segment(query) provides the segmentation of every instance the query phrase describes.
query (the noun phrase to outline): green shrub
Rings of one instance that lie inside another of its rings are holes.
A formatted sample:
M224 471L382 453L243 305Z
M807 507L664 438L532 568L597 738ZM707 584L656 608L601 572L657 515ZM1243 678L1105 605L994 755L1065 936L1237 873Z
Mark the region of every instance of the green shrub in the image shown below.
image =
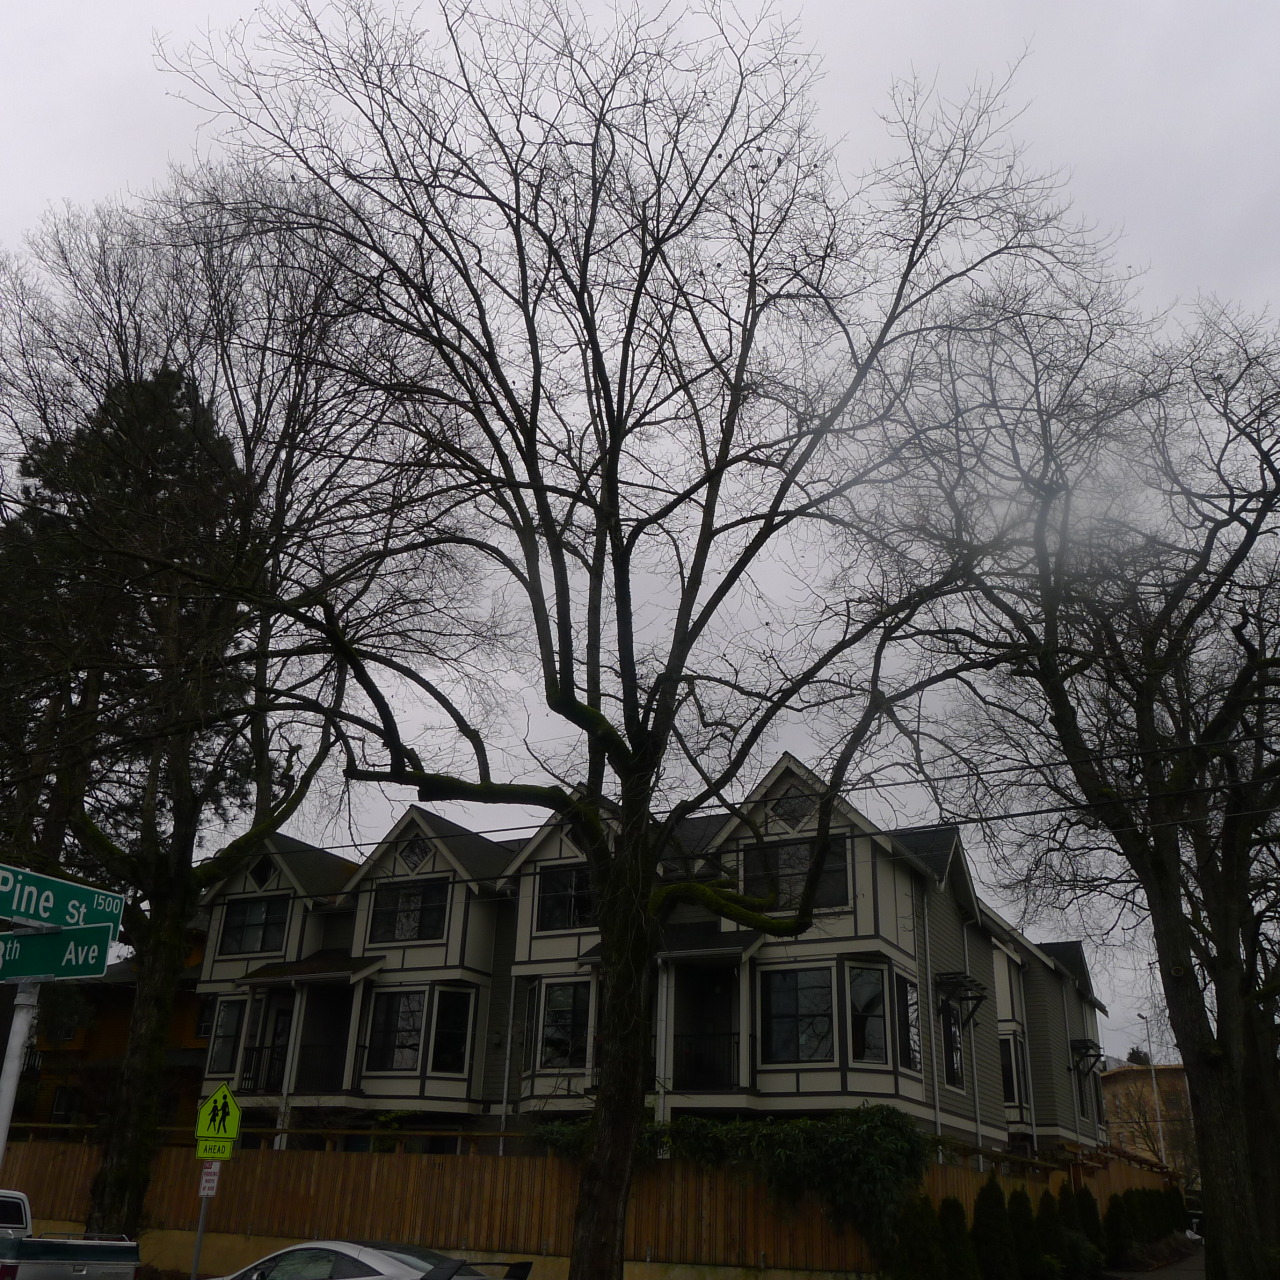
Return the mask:
M975 1200L971 1237L982 1280L1018 1280L1012 1235L1004 1192L993 1174L979 1191Z
M1036 1217L1036 1235L1041 1252L1047 1257L1063 1262L1065 1254L1064 1230L1059 1211L1058 1200L1046 1189L1040 1197Z
M1058 1269L1056 1263L1050 1264L1040 1245L1031 1200L1025 1189L1017 1188L1008 1196L1007 1209L1017 1269L1021 1280L1054 1280Z
M1059 1187L1058 1196L1059 1217L1064 1231L1081 1231L1078 1203L1075 1192L1068 1181L1064 1181Z
M981 1280L977 1262L969 1232L965 1208L959 1200L953 1197L946 1197L939 1204L937 1213L941 1241L945 1258L945 1269L943 1274L947 1280Z
M1134 1235L1128 1207L1120 1195L1112 1194L1109 1200L1103 1224L1105 1235L1107 1264L1116 1267L1128 1266L1134 1258Z
M1175 1185L1170 1185L1164 1192L1168 1206L1169 1219L1174 1231L1183 1231L1187 1230L1188 1218L1185 1203L1181 1189Z
M893 1236L895 1219L905 1198L918 1188L932 1148L931 1141L905 1112L885 1105L867 1105L821 1118L728 1121L682 1116L668 1125L645 1125L637 1147L637 1163L666 1152L674 1157L712 1166L737 1166L751 1169L764 1181L772 1197L780 1203L794 1203L809 1195L820 1202L833 1225L851 1225L860 1232L877 1258L886 1258ZM533 1136L565 1159L581 1160L589 1149L591 1119L541 1124Z
M1103 1259L1101 1252L1080 1230L1064 1230L1063 1280L1098 1280L1102 1273Z
M1075 1193L1075 1198L1079 1227L1087 1239L1100 1251L1105 1251L1105 1241L1102 1223L1097 1202L1089 1188L1083 1187Z
M911 1195L903 1202L896 1217L894 1242L887 1252L887 1276L892 1280L936 1280L944 1275L946 1266L938 1218L931 1199L924 1195Z

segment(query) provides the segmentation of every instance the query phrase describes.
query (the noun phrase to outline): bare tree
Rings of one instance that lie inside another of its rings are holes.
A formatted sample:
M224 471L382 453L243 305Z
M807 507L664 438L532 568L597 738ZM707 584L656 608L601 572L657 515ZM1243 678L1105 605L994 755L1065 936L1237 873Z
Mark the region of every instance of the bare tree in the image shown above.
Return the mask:
M431 414L431 467L475 522L463 533L430 531L427 537L470 550L488 567L488 590L520 637L529 661L513 678L549 728L513 756L504 729L477 723L471 698L366 644L347 648L353 679L380 713L376 733L341 726L349 778L412 786L422 799L527 803L565 815L589 862L603 941L596 1120L575 1223L573 1280L620 1276L632 1156L644 1112L650 1032L647 1013L658 912L681 895L778 934L804 930L824 851L820 839L800 911L780 919L724 881L662 880L682 818L709 802L732 802L769 736L797 711L855 689L860 701L837 735L836 784L893 701L911 697L941 671L899 680L883 661L889 640L957 576L953 556L902 572L837 575L826 568L830 527L845 528L902 470L888 412L936 331L997 268L1067 271L1089 257L1053 200L1053 184L1027 172L1001 132L999 92L981 90L952 110L907 86L892 105L903 158L847 195L811 120L810 67L787 29L739 23L716 6L679 24L626 12L599 32L571 7L442 5L436 42L374 5L353 1L315 10L304 2L269 11L260 27L179 59L181 72L228 125L222 141L265 170L288 176L311 203L263 202L243 214L325 246L347 274L340 291L352 311L406 340L395 362L365 376ZM447 739L404 729L381 690L388 681L435 709L471 759L441 769Z
M1145 921L1153 938L1170 1022L1190 1084L1209 1229L1210 1275L1260 1278L1274 1274L1280 1180L1280 987L1276 968L1278 939L1276 685L1280 663L1275 534L1280 531L1280 343L1266 327L1211 308L1186 340L1159 347L1128 319L1119 295L1098 291L1069 298L1045 296L1034 317L969 332L953 343L935 381L917 385L917 413L931 424L911 538L967 550L971 586L964 611L949 605L950 646L1002 657L1001 666L967 682L967 694L934 730L936 775L968 767L970 783L942 801L991 814L1017 890L1041 912L1081 903L1121 924Z
M421 654L435 650L463 610L443 605L421 626L398 609L396 572L379 573L399 513L413 507L415 470L403 475L388 401L335 372L331 351L375 363L382 345L331 307L331 282L292 240L271 242L204 205L193 209L181 181L146 207L113 206L51 218L4 280L6 326L0 338L0 402L20 469L8 491L2 551L7 573L1 798L9 856L44 870L70 869L128 892L125 928L138 976L128 1046L105 1120L105 1157L94 1185L91 1223L97 1230L137 1230L161 1113L160 1077L169 1010L190 947L188 931L202 887L221 877L297 811L333 747L330 719L341 706L351 714L345 659L316 644L313 627L296 622L320 598L327 623L365 641L390 625ZM434 581L457 601L464 579L407 552L398 561L420 592ZM200 179L226 190L259 180L225 173Z

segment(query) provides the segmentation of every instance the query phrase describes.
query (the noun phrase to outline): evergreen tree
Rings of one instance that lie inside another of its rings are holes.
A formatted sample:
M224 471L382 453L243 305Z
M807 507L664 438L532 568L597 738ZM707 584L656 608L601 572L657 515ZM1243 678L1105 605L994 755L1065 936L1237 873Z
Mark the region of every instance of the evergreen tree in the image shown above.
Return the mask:
M1052 1268L1047 1263L1038 1238L1035 1216L1029 1195L1024 1188L1017 1188L1009 1195L1007 1207L1015 1258L1021 1280L1052 1280Z
M963 1204L955 1197L946 1197L940 1202L937 1213L941 1241L946 1264L943 1274L947 1280L981 1280L977 1262L969 1232L966 1213Z
M1095 1248L1105 1250L1105 1242L1102 1223L1099 1212L1097 1201L1088 1187L1080 1187L1075 1196L1080 1230Z
M891 1280L934 1280L945 1273L946 1261L941 1239L938 1218L931 1199L926 1195L913 1195L904 1200L897 1216L894 1242L889 1258L887 1273Z
M1062 1262L1065 1257L1065 1237L1057 1200L1050 1191L1045 1190L1039 1200L1036 1218L1036 1234L1040 1249L1044 1255Z
M1079 1207L1075 1192L1068 1180L1064 1180L1059 1186L1058 1197L1059 1216L1064 1231L1082 1231L1082 1226L1079 1211Z
M993 1174L979 1191L975 1200L971 1237L982 1280L1019 1280L1015 1256L1013 1239L1004 1192Z
M1121 1195L1111 1194L1103 1223L1105 1235L1105 1251L1108 1264L1117 1267L1129 1265L1133 1258L1134 1246L1134 1235L1128 1207Z

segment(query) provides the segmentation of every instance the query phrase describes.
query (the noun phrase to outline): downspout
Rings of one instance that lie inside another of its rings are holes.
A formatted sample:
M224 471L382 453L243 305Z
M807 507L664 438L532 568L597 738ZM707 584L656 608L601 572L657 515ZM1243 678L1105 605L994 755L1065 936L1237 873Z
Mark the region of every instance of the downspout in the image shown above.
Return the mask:
M1022 1028L1022 1061L1025 1066L1025 1080L1027 1092L1027 1101L1033 1154L1038 1154L1038 1135L1036 1125L1036 1115L1028 1030L1026 1016L1025 967L1020 963L1018 967L1019 1003L1019 1024Z
M655 1068L655 1099L654 1120L658 1125L667 1122L665 1113L668 1075L667 1067L671 1047L667 1030L670 1021L668 1008L670 975L671 971L661 955L656 957L657 971L657 997L654 1064Z
M501 1106L500 1111L500 1134L498 1148L498 1156L504 1155L505 1136L510 1108L510 1081L512 1060L515 1010L516 1002L516 976L509 973L508 994L508 1007Z
M1069 1074L1072 1078L1071 1090L1072 1096L1072 1110L1075 1117L1074 1126L1077 1140L1082 1140L1081 1123L1083 1117L1081 1113L1081 1092L1078 1085L1078 1077L1074 1061L1071 1057L1071 1042L1072 1038L1067 996L1067 980L1063 975L1059 975L1062 979L1060 990L1068 1056L1070 1064L1068 1068Z
M980 1080L974 1033L974 1017L970 1016L967 1027L973 1078L975 1121L975 1141L979 1149L983 1147L981 1121ZM969 924L962 921L963 962L966 975L972 978L970 967ZM978 1155L978 1171L982 1173L983 1165L981 1154Z
M942 1132L940 1106L938 1069L936 1055L936 1040L933 1023L933 988L931 958L928 901L930 889L926 878L922 895L923 915L925 982L926 987L924 1005L926 1015L922 1023L928 1030L935 1135L940 1137ZM918 1017L920 1012L918 1001Z
M290 1030L290 1039L286 1049L286 1056L283 1071L281 1104L277 1115L277 1130L289 1129L290 1113L290 1087L293 1074L296 1069L300 1040L306 1012L306 989L295 980L291 984L294 996L294 1007ZM278 1150L287 1149L288 1135L280 1131L273 1142L273 1147Z

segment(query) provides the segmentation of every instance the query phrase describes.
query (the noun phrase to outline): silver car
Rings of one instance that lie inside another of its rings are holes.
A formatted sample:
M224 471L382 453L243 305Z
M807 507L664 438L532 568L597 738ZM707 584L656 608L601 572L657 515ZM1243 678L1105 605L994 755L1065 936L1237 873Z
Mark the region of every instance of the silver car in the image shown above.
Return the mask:
M292 1246L260 1260L239 1272L219 1280L366 1280L371 1277L393 1280L449 1280L453 1277L484 1279L498 1274L505 1280L526 1280L532 1263L469 1263L417 1245L329 1240L321 1240Z

